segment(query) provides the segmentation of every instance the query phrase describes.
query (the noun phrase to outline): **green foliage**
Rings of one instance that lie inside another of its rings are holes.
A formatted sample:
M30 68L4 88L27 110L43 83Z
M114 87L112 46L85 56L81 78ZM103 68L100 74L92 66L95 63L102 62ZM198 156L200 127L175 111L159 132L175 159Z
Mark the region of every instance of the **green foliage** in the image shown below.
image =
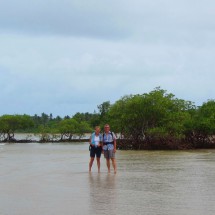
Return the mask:
M86 121L83 121L77 124L76 133L79 137L79 139L84 136L85 133L88 133L92 131L92 129Z
M173 94L168 94L166 91L159 88L156 89L147 94L126 96L121 99L111 106L108 113L109 119L117 132L123 133L124 136L132 142L134 148L138 149L147 147L154 142L157 142L158 139L162 137L163 140L168 142L170 139L176 141L185 137L184 131L186 122L190 120L190 113L187 111L195 107L192 103L182 100L176 99Z
M58 126L58 129L61 135L61 138L62 140L65 139L71 140L72 138L75 134L79 136L80 139L85 133L90 131L92 130L88 123L84 121L79 122L75 119L71 118L72 119L65 119L60 122Z
M80 123L80 122L84 122L83 121L88 123L90 127L94 128L95 126L100 124L100 115L97 113L87 113L89 112L83 113L77 112L72 118L76 120L76 121Z
M14 136L14 132L18 130L19 129L26 129L32 126L33 126L33 121L30 116L26 115L4 115L0 117L0 132L3 137L5 137L5 140L11 140Z
M107 121L108 120L107 115L110 108L111 107L110 102L111 101L106 101L101 104L97 106L97 107L99 111L99 118L100 124L104 125Z
M61 121L58 126L58 129L61 134L61 139L65 139L67 136L69 140L71 140L73 136L77 131L78 123L75 119L65 119Z
M110 124L111 130L120 135L120 139L117 144L121 149L167 149L190 148L194 148L215 147L215 100L210 100L206 102L201 106L197 108L192 102L176 98L174 95L158 87L148 93L124 96L112 105L108 100L97 106L99 112L89 113L83 113L77 112L72 118L68 115L62 118L59 116L55 117L51 114L47 114L43 113L39 116L35 114L34 116L22 115L4 115L0 117L0 140L12 140L14 136L14 132L29 132L38 133L41 141L67 140L71 140L76 136L82 138L84 134L92 131L97 124L103 127L106 123Z
M195 148L204 148L214 146L215 140L214 142L215 130L215 102L214 100L210 100L207 102L203 103L203 105L198 108L193 114L192 112L192 118L188 124L187 122L186 129L186 136L189 141L192 142Z

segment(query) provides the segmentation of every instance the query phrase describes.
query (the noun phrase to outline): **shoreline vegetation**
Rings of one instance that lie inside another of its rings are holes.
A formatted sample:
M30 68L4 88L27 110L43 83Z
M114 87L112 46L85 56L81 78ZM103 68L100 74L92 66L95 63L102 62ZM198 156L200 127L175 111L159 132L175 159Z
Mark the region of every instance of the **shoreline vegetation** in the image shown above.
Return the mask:
M68 139L62 140L38 140L32 139L34 140L30 139L10 139L12 140L0 141L0 143L56 143L71 142L71 143L74 142L87 142L90 140L88 139L76 139L66 140Z
M134 148L135 143L132 142L132 139L127 139L120 137L122 136L117 135L117 149L120 150L178 150L209 149L215 149L215 136L211 137L209 141L205 141L205 143L200 146L194 147L192 143L188 143L184 142L185 143L176 142L172 142L170 139L169 142L165 139L158 139L157 142L154 142L148 145L143 142L142 146L138 148ZM21 139L13 138L9 139L11 140L0 140L0 143L75 143L79 142L81 143L85 142L89 142L89 137L79 138L81 137L75 136L70 139L59 139L60 135L47 135L45 139L44 137L43 140L39 134L40 138L36 139L32 139L30 138L34 135L30 134L27 134L26 138ZM34 134L35 137L38 137L38 134Z
M97 106L98 111L82 113L78 112L74 116L55 117L51 114L42 113L40 116L36 114L34 116L26 115L4 115L0 116L0 142L16 143L22 143L37 142L41 143L56 142L89 142L85 135L92 132L98 124L102 129L106 123L111 124L111 130L116 133L118 137L117 142L117 148L123 150L172 150L195 149L215 148L215 100L209 100L200 106L196 106L193 102L177 98L172 94L167 92L159 87L148 93L133 95L126 95L111 105L108 100ZM24 139L15 138L15 133L25 133L38 135L38 139L32 140L29 135Z

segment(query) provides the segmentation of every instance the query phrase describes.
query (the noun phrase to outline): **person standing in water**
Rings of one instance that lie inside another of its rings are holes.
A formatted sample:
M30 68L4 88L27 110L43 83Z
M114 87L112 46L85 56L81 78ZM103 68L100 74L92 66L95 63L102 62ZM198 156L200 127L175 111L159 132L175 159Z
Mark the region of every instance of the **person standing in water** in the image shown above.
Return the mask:
M97 126L96 125L95 130L91 135L89 140L90 148L90 158L89 167L89 171L90 173L93 165L93 164L95 156L96 156L98 171L99 173L100 171L100 159L102 151L102 135L100 133L100 128L101 127Z
M114 169L114 173L116 173L116 161L115 157L116 149L116 136L112 131L111 133L109 124L106 124L104 127L103 142L103 146L104 156L106 160L106 164L108 169L108 173L110 173L110 161L111 159L112 163Z

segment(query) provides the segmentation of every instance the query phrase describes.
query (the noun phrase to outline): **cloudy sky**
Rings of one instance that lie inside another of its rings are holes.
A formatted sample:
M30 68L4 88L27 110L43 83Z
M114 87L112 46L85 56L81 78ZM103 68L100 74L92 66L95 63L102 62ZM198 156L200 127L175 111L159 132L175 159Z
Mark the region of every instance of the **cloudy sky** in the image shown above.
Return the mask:
M158 86L173 94L178 98L191 101L200 106L209 99L215 99L215 10L215 0L198 1L192 0L98 0L0 0L0 115L7 114L39 114L44 113L63 116L68 115L72 116L77 112L90 112L97 111L97 106L105 101L113 103L124 95L148 93Z

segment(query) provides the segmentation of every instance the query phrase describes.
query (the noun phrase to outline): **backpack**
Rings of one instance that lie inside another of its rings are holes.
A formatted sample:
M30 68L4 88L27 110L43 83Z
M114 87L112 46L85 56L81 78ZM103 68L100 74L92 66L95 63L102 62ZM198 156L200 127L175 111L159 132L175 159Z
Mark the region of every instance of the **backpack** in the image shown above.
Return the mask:
M114 140L113 136L113 132L112 131L110 132L113 140ZM103 133L103 141L104 139L104 134L106 133Z

